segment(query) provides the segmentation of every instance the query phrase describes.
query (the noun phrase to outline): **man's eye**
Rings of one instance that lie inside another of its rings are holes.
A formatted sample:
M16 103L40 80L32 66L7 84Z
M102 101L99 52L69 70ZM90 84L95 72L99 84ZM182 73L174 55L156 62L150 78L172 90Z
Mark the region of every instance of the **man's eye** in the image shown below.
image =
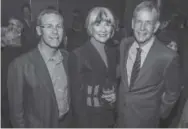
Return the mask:
M147 22L148 25L152 25L154 23L150 22Z
M62 29L63 27L64 26L58 25L57 28Z
M96 26L99 26L101 24L99 23L95 23Z
M140 20L136 20L136 24L137 22L138 24L142 22Z
M111 26L111 23L109 22L106 23L107 26Z
M53 26L50 25L46 26L46 28L53 28L51 27Z

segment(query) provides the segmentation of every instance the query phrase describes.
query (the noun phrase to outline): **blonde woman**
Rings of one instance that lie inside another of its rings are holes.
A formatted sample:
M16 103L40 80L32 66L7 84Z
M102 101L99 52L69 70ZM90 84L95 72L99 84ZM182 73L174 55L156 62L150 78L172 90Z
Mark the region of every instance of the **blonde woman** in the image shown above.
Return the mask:
M75 49L70 55L69 59L70 73L71 98L72 102L73 116L75 122L74 125L76 127L86 127L90 128L94 127L99 128L106 127L113 127L114 123L114 110L115 112L114 103L116 100L116 95L115 91L116 87L116 52L115 48L108 46L108 45L111 40L108 40L113 37L115 26L115 22L114 17L112 13L109 9L102 7L94 7L89 13L86 20L86 28L88 33L89 39L85 44L79 48Z

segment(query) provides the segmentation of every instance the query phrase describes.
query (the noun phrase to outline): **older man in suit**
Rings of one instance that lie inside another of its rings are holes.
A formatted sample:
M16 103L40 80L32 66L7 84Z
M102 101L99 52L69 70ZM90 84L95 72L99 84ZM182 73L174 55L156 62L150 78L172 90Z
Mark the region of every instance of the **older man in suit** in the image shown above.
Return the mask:
M155 38L155 33L159 26L159 11L157 7L150 1L144 1L138 5L135 9L133 14L132 25L134 36L130 38L122 40L120 47L120 67L121 83L119 88L117 100L118 108L118 112L117 127L126 127L130 128L133 127L135 128L158 127L160 117L166 117L169 113L174 104L178 98L180 92L179 77L179 66L177 53L171 50L164 45L160 41Z
M17 58L10 64L8 74L8 91L10 114L11 122L14 128L48 128L69 127L71 116L69 109L69 105L70 101L69 96L67 67L68 53L64 50L58 49L63 37L64 31L63 18L58 11L50 9L45 9L38 15L37 22L37 28L36 26L37 33L40 37L40 41L37 47L29 52Z

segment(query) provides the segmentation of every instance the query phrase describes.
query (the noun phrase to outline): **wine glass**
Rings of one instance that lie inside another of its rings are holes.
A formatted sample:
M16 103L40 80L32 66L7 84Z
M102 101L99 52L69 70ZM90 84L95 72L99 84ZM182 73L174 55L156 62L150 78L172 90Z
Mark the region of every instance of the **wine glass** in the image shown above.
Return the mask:
M116 83L115 85L114 81L111 81L108 79L107 78L104 86L102 89L102 96L101 96L104 106L109 107L111 107L112 109L113 105L113 101L106 100L105 97L106 96L108 96L112 94L115 94L115 89Z

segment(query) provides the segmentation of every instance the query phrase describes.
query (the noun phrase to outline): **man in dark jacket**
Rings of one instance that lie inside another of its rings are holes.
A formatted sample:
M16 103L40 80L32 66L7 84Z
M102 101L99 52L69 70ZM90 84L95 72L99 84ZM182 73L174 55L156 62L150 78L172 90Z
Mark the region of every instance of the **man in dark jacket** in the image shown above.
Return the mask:
M13 128L48 128L69 127L69 124L71 117L69 105L70 102L69 95L67 67L68 53L64 50L58 49L63 37L64 28L63 23L63 17L55 10L49 9L45 9L37 16L37 28L36 26L37 33L40 37L39 43L37 47L29 52L17 58L10 64L8 74L8 82L7 80L10 113L10 117Z

